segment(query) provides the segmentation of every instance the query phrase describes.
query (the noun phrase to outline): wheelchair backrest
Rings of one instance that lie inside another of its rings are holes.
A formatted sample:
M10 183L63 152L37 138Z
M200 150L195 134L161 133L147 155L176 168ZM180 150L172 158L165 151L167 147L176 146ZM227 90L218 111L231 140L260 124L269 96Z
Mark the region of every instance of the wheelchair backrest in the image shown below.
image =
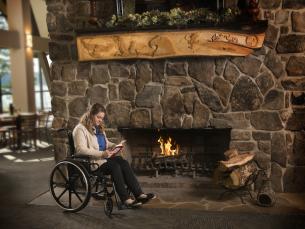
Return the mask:
M73 138L72 131L68 130L67 129L68 142L70 150L70 156L75 156L76 152L76 151Z

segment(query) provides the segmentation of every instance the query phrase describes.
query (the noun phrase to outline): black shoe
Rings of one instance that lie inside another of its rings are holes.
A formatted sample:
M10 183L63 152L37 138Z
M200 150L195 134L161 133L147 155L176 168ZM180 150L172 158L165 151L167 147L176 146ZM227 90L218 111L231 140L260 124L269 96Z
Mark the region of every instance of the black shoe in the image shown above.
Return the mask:
M146 203L151 200L156 198L156 195L153 193L149 193L145 194L147 196L145 197L138 197L137 200L143 204Z
M142 205L142 202L136 201L136 200L131 203L124 203L124 205L128 208L134 208L138 207Z

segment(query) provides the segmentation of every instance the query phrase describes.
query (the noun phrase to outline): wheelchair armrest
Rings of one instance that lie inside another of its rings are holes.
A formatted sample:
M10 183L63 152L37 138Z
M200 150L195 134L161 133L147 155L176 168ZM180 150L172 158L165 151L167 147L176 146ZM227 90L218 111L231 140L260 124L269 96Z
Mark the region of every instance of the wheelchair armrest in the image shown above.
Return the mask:
M74 155L73 154L72 159L78 160L76 161L88 162L89 164L91 157L87 155Z

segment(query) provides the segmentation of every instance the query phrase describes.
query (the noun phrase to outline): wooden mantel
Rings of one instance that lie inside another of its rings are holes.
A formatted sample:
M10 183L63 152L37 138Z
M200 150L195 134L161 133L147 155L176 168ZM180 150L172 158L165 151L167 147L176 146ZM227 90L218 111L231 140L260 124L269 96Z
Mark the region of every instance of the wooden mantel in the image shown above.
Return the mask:
M262 47L265 35L265 33L261 31L257 33L227 31L218 29L190 29L188 30L162 31L123 32L118 32L110 34L97 34L77 36L77 44L79 61L107 60L122 59L132 59L136 58L149 59L153 59L170 57L191 56L248 56L254 49Z

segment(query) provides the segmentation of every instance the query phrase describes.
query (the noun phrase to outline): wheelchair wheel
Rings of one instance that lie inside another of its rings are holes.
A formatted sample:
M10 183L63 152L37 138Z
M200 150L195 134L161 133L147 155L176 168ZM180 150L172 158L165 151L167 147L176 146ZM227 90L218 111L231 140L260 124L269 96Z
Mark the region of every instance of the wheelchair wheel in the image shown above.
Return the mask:
M113 209L113 201L111 197L107 197L104 203L104 211L107 216L110 217L112 213Z
M91 189L90 185L89 176L87 172L83 166L79 163L75 161L71 160L64 160L57 163L53 169L50 176L50 190L53 197L58 205L65 210L71 212L75 212L79 211L85 207L88 203L90 199L91 193Z

